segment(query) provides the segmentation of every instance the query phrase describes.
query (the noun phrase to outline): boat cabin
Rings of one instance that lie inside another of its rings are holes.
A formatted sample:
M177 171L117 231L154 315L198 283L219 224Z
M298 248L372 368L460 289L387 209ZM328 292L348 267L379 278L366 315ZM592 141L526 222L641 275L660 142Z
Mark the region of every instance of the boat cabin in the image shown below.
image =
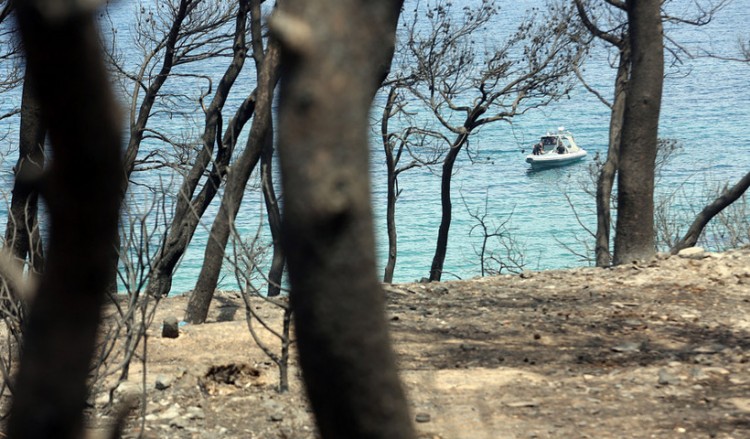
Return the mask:
M544 136L541 138L541 142L543 147L545 151L548 151L555 148L557 145L558 147L559 140L558 136L554 136L548 135L549 136Z
M584 158L587 153L576 144L572 134L561 127L556 133L548 132L540 138L540 142L535 145L533 149L532 154L526 157L526 162L530 164L534 170L543 169L560 166L576 162Z

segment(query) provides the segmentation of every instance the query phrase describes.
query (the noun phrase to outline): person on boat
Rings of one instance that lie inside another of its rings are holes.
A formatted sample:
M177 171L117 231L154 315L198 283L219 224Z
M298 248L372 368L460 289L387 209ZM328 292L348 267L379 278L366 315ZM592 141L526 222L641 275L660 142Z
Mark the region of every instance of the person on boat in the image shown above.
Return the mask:
M566 152L566 148L561 144L559 144L556 149L558 154L564 154Z
M541 155L543 151L543 146L541 141L534 145L533 150L533 155Z

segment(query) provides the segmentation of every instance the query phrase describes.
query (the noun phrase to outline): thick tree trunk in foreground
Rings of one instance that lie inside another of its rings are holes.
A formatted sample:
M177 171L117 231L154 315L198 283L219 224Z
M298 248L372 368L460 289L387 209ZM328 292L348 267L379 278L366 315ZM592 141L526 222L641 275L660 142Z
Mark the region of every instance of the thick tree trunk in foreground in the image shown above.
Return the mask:
M681 240L676 243L670 251L673 255L685 248L695 246L706 225L718 214L724 209L729 206L742 196L750 186L750 173L747 173L739 182L729 189L725 189L721 195L708 205L698 214L686 233Z
M50 215L50 237L47 263L24 330L24 343L7 433L12 438L82 438L83 412L87 396L86 382L93 353L105 288L112 272L111 260L119 215L121 178L124 171L120 155L121 137L120 119L100 51L101 47L93 18L68 4L54 8L58 13L48 23L35 7L44 8L50 1L18 2L18 20L27 54L27 69L37 87L44 123L48 127L53 159L42 193L47 201ZM44 9L50 15L53 9Z
M630 57L628 47L620 50L620 58L616 77L614 99L612 106L609 133L609 143L606 160L600 172L597 182L596 204L597 208L597 224L595 254L597 267L608 267L611 263L610 243L612 194L613 186L618 167L622 128L627 92L627 85L630 69Z
M628 87L620 153L618 180L618 208L613 263L618 264L647 259L655 255L654 228L654 204L653 197L658 128L663 79L663 42L660 0L631 0L627 2L632 60L631 78Z
M280 109L279 146L284 194L284 245L287 251L292 304L303 376L322 437L326 439L398 439L414 437L408 408L397 373L384 314L384 297L376 273L374 234L370 199L368 129L371 103L392 55L396 25L401 1L312 0L291 0L284 3L272 26L284 46Z
M22 100L19 145L19 157L14 169L15 173L15 178L5 237L5 246L20 262L28 259L31 267L41 274L44 264L42 239L38 227L38 187L44 166L44 148L46 129L42 121L42 113L33 79L27 74L24 82Z
M255 168L267 143L272 141L272 105L275 86L278 81L280 56L278 45L271 43L264 62L258 87L256 111L245 150L229 172L221 204L211 229L204 255L204 260L198 280L189 300L185 320L191 323L201 323L205 322L213 295L219 278L225 250L234 220L241 205L248 179Z

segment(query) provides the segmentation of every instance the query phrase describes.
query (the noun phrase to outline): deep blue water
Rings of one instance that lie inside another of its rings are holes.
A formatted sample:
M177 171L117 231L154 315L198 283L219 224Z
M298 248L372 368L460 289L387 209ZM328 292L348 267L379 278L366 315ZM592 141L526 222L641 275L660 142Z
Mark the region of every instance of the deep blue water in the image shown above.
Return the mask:
M462 156L453 179L453 217L444 278L479 276L479 261L475 251L482 239L466 209L486 211L488 223L505 223L523 256L526 269L553 269L587 264L576 253L586 253L581 238L590 241L579 221L589 228L595 228L594 199L584 192L580 182L586 179L589 161L597 153L606 153L609 118L608 108L580 86L565 100L515 118L511 124L502 122L484 128L471 139L470 149L476 159L473 163ZM705 57L682 59L682 65L671 69L665 82L659 136L678 140L681 150L664 170L656 190L663 195L680 187L689 196L679 199L679 208L686 214L704 205L704 186L736 181L750 169L750 147L744 132L750 118L749 65ZM399 249L395 281L412 281L428 275L440 219L439 172L424 168L407 171L399 178L402 192L397 205ZM671 38L698 54L704 48L726 56L737 56L739 39L750 37L739 24L750 20L750 0L738 0L729 5L707 26L700 28L669 28ZM582 163L555 170L531 173L523 159L539 136L562 125L573 132L579 145L589 151L589 158ZM153 123L172 134L182 133L187 140L197 143L202 117L196 97L209 84L204 78L192 77L169 81L164 90L184 94L177 105L180 111L155 117ZM200 268L210 222L218 207L216 201L205 217L174 278L173 292L192 290ZM372 141L373 204L381 265L385 263L385 168L378 136ZM131 41L133 17L138 13L137 5L120 1L109 8L127 62L135 63L138 53ZM249 240L265 228L260 219L262 208L255 182L251 182L236 228ZM610 98L614 72L608 65L606 52L596 50L586 67L586 79ZM254 85L254 67L249 59L226 107L225 122ZM169 194L175 194L181 181L180 176L165 170L135 175L135 182L153 186L162 185ZM505 2L496 27L508 30L527 7L544 5L542 1ZM218 81L227 59L219 59L184 68L180 73L209 76ZM133 186L133 209L147 204L154 195L141 184ZM10 133L3 142L11 149L17 139L17 118L0 121L2 131ZM12 179L10 170L16 160L11 153L2 164L3 187L8 195ZM4 97L3 109L20 101L20 93ZM227 271L222 288L233 288L231 270ZM373 119L380 116L379 97L373 110ZM144 149L165 147L151 141ZM574 204L578 219L569 204Z

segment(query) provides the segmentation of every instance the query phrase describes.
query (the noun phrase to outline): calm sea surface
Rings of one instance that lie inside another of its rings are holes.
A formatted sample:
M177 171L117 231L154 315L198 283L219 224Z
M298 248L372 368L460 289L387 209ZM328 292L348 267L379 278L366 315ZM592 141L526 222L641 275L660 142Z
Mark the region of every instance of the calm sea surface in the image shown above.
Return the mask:
M594 199L585 193L580 182L586 180L588 165L594 154L606 152L609 117L608 109L596 98L581 87L571 93L570 98L514 119L511 125L503 122L484 128L471 139L470 149L475 158L473 163L463 155L453 179L453 216L444 279L473 277L480 274L477 252L483 238L469 212L486 212L487 224L504 224L523 256L526 269L553 269L587 264L579 255L587 252L582 240L592 241L582 226L595 229ZM689 59L682 57L682 64L667 69L660 125L660 136L677 140L682 149L663 171L656 190L661 194L679 193L679 209L686 218L705 204L704 187L739 180L750 168L750 144L744 131L750 122L750 65L704 57ZM401 195L397 205L399 249L395 280L401 282L415 280L428 275L440 219L439 172L423 168L406 171L400 178ZM749 41L750 34L742 24L750 21L750 0L735 0L705 28L671 28L667 30L675 41L697 54L702 48L726 56L737 56L739 40ZM154 124L174 135L181 133L186 140L196 142L203 116L196 104L198 94L208 86L204 77L212 77L215 85L228 59L218 59L180 71L196 77L169 80L166 91L182 91L181 112L154 117ZM531 173L523 159L539 136L560 126L569 129L589 155L585 162L556 170ZM210 223L218 207L214 202L175 275L173 292L191 291L199 272ZM372 139L372 165L373 199L380 264L385 264L385 171L382 149L376 136ZM110 8L118 42L128 64L138 61L138 50L130 41L133 19L139 8L123 0ZM263 208L257 193L257 182L251 182L237 226L245 239L252 239L259 229L264 237L264 226L259 219ZM613 72L603 51L597 51L586 67L585 77L608 98L612 93ZM254 85L252 64L249 59L228 103L223 120L227 120ZM136 175L136 183L164 187L174 195L182 179L164 170ZM509 29L527 7L544 5L542 1L505 2L497 21L500 29ZM145 186L136 185L131 203L134 211L144 208L153 195ZM4 143L11 148L17 141L17 118L0 121L2 130L9 133ZM3 184L8 198L15 158L12 154L2 162ZM2 108L7 108L20 101L20 93L3 97ZM233 288L232 270L227 270L221 288ZM502 256L504 248L491 240L490 247ZM144 150L165 147L155 142L146 143ZM373 118L380 116L379 98L373 112ZM454 5L471 2L453 1Z

